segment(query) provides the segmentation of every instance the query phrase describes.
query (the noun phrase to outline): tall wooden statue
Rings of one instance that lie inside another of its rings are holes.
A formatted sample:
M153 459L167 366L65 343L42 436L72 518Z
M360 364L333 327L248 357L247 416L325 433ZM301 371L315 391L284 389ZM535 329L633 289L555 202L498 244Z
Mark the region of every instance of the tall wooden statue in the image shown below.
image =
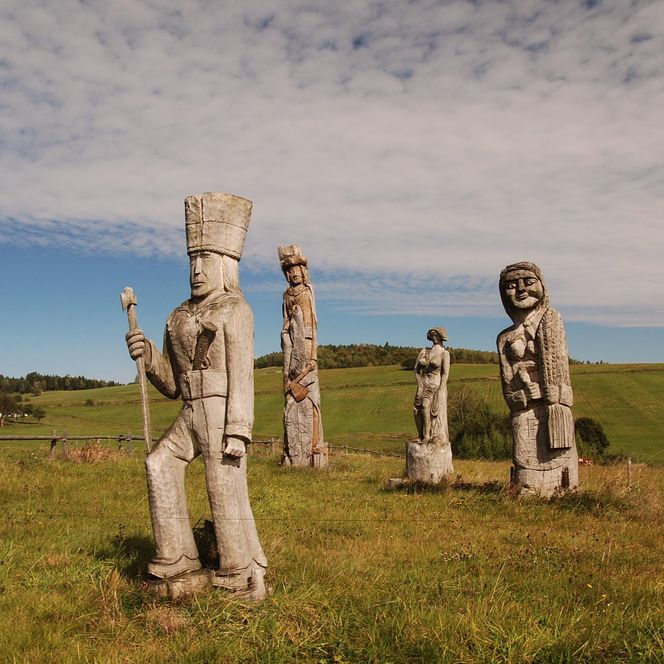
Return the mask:
M142 357L148 379L166 397L183 400L183 409L146 458L149 503L157 553L148 566L148 572L167 589L187 587L188 579L205 577L213 585L260 600L266 595L263 577L267 562L259 541L248 495L246 447L251 441L254 412L253 368L254 356L254 328L253 315L240 289L239 265L252 207L251 201L230 194L207 193L187 197L185 201L187 249L189 255L191 297L173 310L166 322L163 352L138 329L128 333L127 342L132 359ZM217 571L203 572L191 526L185 491L185 469L196 456L201 456L205 465L206 482L220 561Z
M285 399L284 416L284 446L283 465L323 467L327 465L327 449L324 443L320 401L320 389L318 375L317 342L317 322L314 293L307 270L307 260L298 245L279 246L278 254L283 272L289 284L283 295L283 325L281 333L281 344L284 355L283 386Z
M497 339L503 394L510 410L513 435L513 457L512 482L520 496L529 495L550 496L578 486L578 458L575 441L572 411L573 398L569 369L567 344L562 320L558 312L549 306L549 299L541 271L534 263L520 262L508 266L501 272L499 282L500 294L505 310L514 323L499 334Z

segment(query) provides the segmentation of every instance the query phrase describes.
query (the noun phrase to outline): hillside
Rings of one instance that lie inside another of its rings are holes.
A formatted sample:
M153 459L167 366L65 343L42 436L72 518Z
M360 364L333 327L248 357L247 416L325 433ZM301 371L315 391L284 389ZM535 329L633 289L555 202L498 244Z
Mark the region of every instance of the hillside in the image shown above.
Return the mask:
M664 463L664 364L624 365L573 365L571 369L576 403L574 411L576 417L588 416L600 421L611 441L610 452L626 452L636 459ZM321 370L323 417L326 439L333 442L402 453L404 441L413 436L412 403L415 386L413 374L394 366ZM44 407L47 414L40 424L7 424L0 432L7 435L50 434L54 429L71 435L88 433L114 435L125 432L141 435L142 423L137 384L77 391L47 392L32 399L33 404ZM256 370L256 418L254 430L256 438L281 437L281 411L283 400L281 393L281 371L278 367ZM450 400L462 386L484 397L497 412L505 412L496 365L456 364L451 367ZM167 400L151 387L151 405L155 436L169 425L180 407L180 403Z

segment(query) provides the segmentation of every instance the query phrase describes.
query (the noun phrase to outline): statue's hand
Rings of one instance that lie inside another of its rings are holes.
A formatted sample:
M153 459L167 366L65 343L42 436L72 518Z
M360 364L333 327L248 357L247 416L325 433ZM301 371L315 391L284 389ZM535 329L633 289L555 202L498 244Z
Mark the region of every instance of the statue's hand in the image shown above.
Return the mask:
M526 386L529 398L534 400L542 398L541 390L538 384L534 382L527 382Z
M245 455L246 448L245 447L245 443L243 439L233 436L226 436L226 445L224 450L224 454L232 457L239 458Z
M133 360L136 360L145 354L146 344L146 340L142 330L137 329L127 333L125 336L128 349L130 355Z
M307 373L312 371L316 369L317 367L317 361L315 360L310 360L305 364L304 369Z

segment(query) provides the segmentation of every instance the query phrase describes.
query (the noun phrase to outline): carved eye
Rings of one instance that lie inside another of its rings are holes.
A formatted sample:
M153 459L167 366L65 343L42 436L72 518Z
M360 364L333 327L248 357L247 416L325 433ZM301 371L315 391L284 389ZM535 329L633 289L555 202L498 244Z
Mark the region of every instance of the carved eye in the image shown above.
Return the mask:
M508 282L506 285L506 289L508 290L512 290L516 288L516 283L514 282Z
M530 286L536 283L537 280L534 278L529 278L525 280L525 284L528 286Z

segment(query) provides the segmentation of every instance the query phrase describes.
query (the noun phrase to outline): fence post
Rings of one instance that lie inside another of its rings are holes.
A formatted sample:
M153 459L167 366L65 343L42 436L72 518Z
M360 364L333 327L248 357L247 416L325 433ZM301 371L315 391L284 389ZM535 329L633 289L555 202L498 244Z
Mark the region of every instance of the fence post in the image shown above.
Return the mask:
M631 457L627 457L627 466L628 490L631 489L632 483L632 462Z
M131 433L127 433L127 453L128 455L132 455L133 450L132 445L132 437Z
M62 460L67 460L68 458L68 452L67 445L68 441L67 437L67 433L65 430L61 439L61 456Z
M48 458L49 461L55 460L57 453L57 441L58 439L55 430L53 430L52 438L50 442L50 448Z
M274 437L271 437L270 440L270 455L273 456L274 454Z

